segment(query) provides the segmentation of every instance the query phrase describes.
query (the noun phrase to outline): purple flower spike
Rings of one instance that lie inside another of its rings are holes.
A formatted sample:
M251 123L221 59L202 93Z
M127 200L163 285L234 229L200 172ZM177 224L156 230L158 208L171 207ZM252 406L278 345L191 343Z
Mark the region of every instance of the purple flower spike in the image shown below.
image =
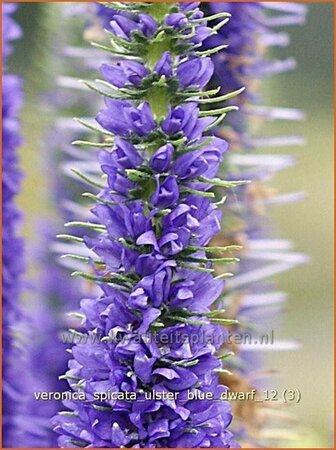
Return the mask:
M259 187L275 173L291 165L292 157L276 155L257 155L259 146L271 147L279 143L301 143L297 137L273 138L259 138L250 133L255 129L251 121L265 122L280 118L288 120L299 120L304 116L299 110L287 108L270 108L259 104L262 99L258 90L260 79L294 69L294 58L274 59L267 54L276 53L276 47L286 47L290 38L281 27L305 22L306 5L284 2L257 2L253 3L221 2L201 3L205 14L197 8L197 3L181 2L174 11L167 8L163 21L165 27L164 32L184 36L182 46L196 44L203 55L202 59L193 53L171 52L174 62L171 79L165 80L170 93L177 94L168 111L160 115L163 119L158 125L171 143L186 138L186 148L175 146L169 167L156 167L155 153L165 142L148 143L150 149L145 158L153 158L149 165L150 170L142 168L148 178L142 184L141 195L153 193L155 176L162 173L161 183L169 173L177 178L181 191L189 190L190 195L181 194L176 206L161 212L163 218L151 228L151 232L143 236L152 253L140 255L135 265L138 276L150 275L151 270L159 270L162 256L178 262L179 254L186 254L190 245L207 245L220 230L221 220L225 231L215 239L217 245L231 243L244 246L243 258L234 268L235 276L226 282L224 292L237 293L220 303L221 307L234 310L242 321L234 330L238 333L250 333L249 326L256 330L256 340L270 322L274 322L283 305L285 295L273 291L273 286L268 277L306 261L303 255L287 255L292 264L282 262L283 252L279 252L279 262L267 258L267 251L278 248L279 240L266 238L271 230L265 229L265 217L260 215L258 206L272 204L299 197L294 195L263 199L258 197ZM209 110L237 104L241 110L227 116L224 127L218 126L214 133L222 139L207 145L201 136L191 143L192 131L199 126L192 108L184 115L184 106L194 100L198 109L197 95L202 89L211 90L219 87L222 95L245 88L241 95L222 101L199 97L203 112L207 105ZM205 185L199 178L213 179L223 158L220 175L229 180L247 178L256 181L258 189L243 187L233 192L225 191L226 199L221 214L208 198L201 197L200 192L210 188L211 184ZM266 446L255 437L261 435L264 427L265 434L272 435L267 428L268 414L262 407L255 414L239 416L244 407L236 409L234 432L246 446ZM253 389L254 382L251 378L251 370L263 369L262 359L246 347L236 357L225 360L234 373L233 390L240 383ZM170 306L195 309L195 289L193 277L189 274L175 284L176 289L168 302ZM179 423L164 445L209 446L200 432L193 435L178 434ZM154 372L179 383L179 375L174 368L156 368ZM212 32L205 21L198 21L208 13L218 15L210 23L216 25L216 32ZM207 50L224 45L229 46L225 52L211 53L211 59L207 57ZM228 140L238 151L225 154L227 145L223 138ZM184 420L189 420L190 413L175 405ZM206 287L210 283L203 274L196 273ZM142 47L134 47L134 54L143 56ZM230 384L231 377L224 374L221 382ZM210 288L201 294L207 301L210 296ZM188 91L190 96L185 104L179 94L187 95ZM192 20L199 22L194 32L191 26ZM266 303L272 305L267 312L261 310ZM288 427L287 423L279 422L279 430ZM223 443L212 440L212 445L221 447ZM206 407L204 411L197 414L205 420ZM228 17L227 13L231 14L229 22L221 27ZM196 256L201 259L205 254L200 252ZM195 150L188 152L188 144ZM174 55L181 55L179 62ZM199 192L195 196L190 189ZM151 306L149 294L147 305ZM197 308L203 303L198 300ZM156 326L160 327L160 317ZM290 244L285 240L284 247ZM237 197L240 205L237 209Z
M11 16L16 10L17 6L15 3L8 3L2 5L2 33L4 37L2 44L2 53L4 60L3 62L6 63L6 58L10 55L12 51L12 47L11 42L20 38L22 34L21 29Z
M294 65L293 57L282 60L273 59L269 56L276 53L276 47L285 47L290 39L283 29L277 30L278 25L291 25L303 22L306 10L305 5L285 2L277 3L261 3L211 2L202 6L213 14L231 13L230 21L204 43L203 50L210 49L214 46L229 45L224 55L218 54L213 56L214 68L214 76L207 89L220 87L222 95L246 87L242 94L229 100L230 104L239 106L239 111L229 116L224 127L218 127L216 134L221 138L226 137L237 151L227 155L228 164L223 165L221 172L226 179L236 179L245 175L252 181L251 190L247 188L234 193L229 193L222 207L224 231L215 239L219 246L221 242L231 242L245 247L244 256L235 269L235 277L227 282L226 289L240 301L223 302L222 307L237 310L237 320L243 319L235 331L240 334L251 333L251 338L257 342L263 332L278 320L284 301L284 294L274 291L273 282L269 279L278 273L289 269L303 262L302 254L292 266L280 263L282 257L292 261L294 255L281 253L278 261L268 259L268 252L273 252L273 245L278 246L281 241L271 239L264 212L260 214L260 205L264 205L266 210L269 201L261 197L254 198L255 186L260 190L268 189L269 182L273 175L287 166L288 159L282 155L268 155L266 160L262 154L258 154L261 145L270 148L279 142L278 138L269 137L260 139L255 137L253 123L257 120L265 123L277 118L292 120L299 120L302 115L299 111L286 108L269 108L261 105L262 99L259 91L260 79L292 69ZM236 411L235 434L239 440L243 440L246 447L282 445L271 432L279 433L291 425L285 420L276 422L270 431L269 426L272 420L265 408L259 408L250 418L238 413L245 408L244 402L240 404ZM257 387L257 396L271 381L265 380L255 381L251 375L264 370L264 359L261 352L255 352L255 346L248 346L243 349L234 348L240 367L236 367L234 358L231 367L234 372L235 378L231 386L230 377L224 376L222 381L235 390L237 385L246 386L251 390ZM240 223L239 230L234 230L228 222L235 217ZM272 443L260 439L263 433L272 436ZM262 309L265 304L269 305L268 313ZM237 193L240 206L237 212ZM288 245L289 241L283 241L284 246ZM217 25L223 19L217 18ZM251 326L255 332L248 331ZM292 142L298 142L295 136ZM262 185L266 180L267 186ZM229 367L232 361L228 360ZM294 441L289 445L295 445Z
M227 335L220 311L210 311L222 292L224 282L213 277L212 258L208 258L205 247L220 229L220 212L208 187L221 181L216 178L219 165L227 148L225 141L207 134L222 111L202 111L194 97L189 98L191 88L200 92L211 76L213 68L209 58L198 56L199 44L212 31L206 25L197 3L169 5L164 3L140 4L132 3L122 6L122 14L115 15L111 23L112 32L119 38L113 40L125 54L119 62L104 66L102 72L107 81L116 87L128 86L115 94L118 98L105 100L106 108L99 113L96 120L103 129L114 135L108 137L106 147L112 149L99 152L100 174L107 174L107 185L99 192L97 203L93 209L94 219L84 224L93 228L95 235L83 237L84 244L91 252L89 271L78 274L95 282L100 293L98 297L81 301L86 341L73 347L73 355L67 375L71 389L75 391L81 386L86 400L65 402L66 412L53 418L54 430L60 434L59 445L65 447L87 447L172 448L176 447L231 448L238 446L228 428L232 420L230 404L221 398L227 389L219 383L218 375L222 370L222 361L216 356ZM136 59L137 65L127 64Z
M2 306L3 310L2 349L3 353L2 372L2 419L3 445L7 448L22 448L43 447L56 442L50 428L49 417L55 413L56 409L49 410L49 405L37 405L32 393L45 389L43 376L37 366L36 336L34 332L38 320L42 319L46 324L49 320L49 315L41 312L43 306L34 311L34 317L29 316L30 312L22 300L22 295L26 289L26 283L24 279L25 267L25 243L19 232L23 216L16 204L16 195L20 192L22 176L19 164L18 150L22 143L21 128L19 117L23 101L23 83L20 77L6 72L6 61L12 50L12 41L21 36L21 30L12 18L12 14L16 11L17 4L2 4L2 15L3 70L2 77L2 224ZM49 361L54 361L52 355Z
M22 142L20 123L18 117L22 104L22 80L17 76L6 73L6 60L12 51L12 41L20 36L21 32L11 15L16 9L15 4L6 4L2 6L3 33L2 38L3 71L2 76L2 216L3 223L2 238L2 262L3 266L2 277L3 336L3 378L2 389L4 446L9 447L15 446L15 435L20 433L17 423L21 415L25 414L25 401L27 381L18 381L17 374L21 371L27 372L26 350L27 326L26 319L21 302L21 297L24 285L23 276L25 268L24 259L24 243L18 232L22 218L22 214L15 204L15 198L20 190L22 175L19 165L17 150ZM22 335L23 347L15 337L16 334Z

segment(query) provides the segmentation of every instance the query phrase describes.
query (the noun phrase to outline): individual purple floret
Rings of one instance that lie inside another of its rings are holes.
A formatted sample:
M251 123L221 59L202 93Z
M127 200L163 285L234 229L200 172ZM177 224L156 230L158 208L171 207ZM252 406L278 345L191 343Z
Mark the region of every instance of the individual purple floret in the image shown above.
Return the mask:
M228 264L236 260L233 256L217 257L218 253L234 249L230 247L208 249L207 245L220 229L220 213L212 186L231 188L247 182L243 181L228 182L215 177L227 149L227 142L211 135L211 131L232 107L203 112L198 105L200 89L212 75L213 67L207 53L200 51L199 46L212 32L196 3L109 4L120 13L112 15L110 52L116 54L115 62L103 66L102 71L105 81L86 84L107 97L104 109L99 112L94 126L105 138L106 149L113 140L112 150L99 151L100 175L93 180L87 172L78 173L80 178L98 189L92 220L80 224L96 232L96 236L79 239L68 234L65 239L86 245L88 255L79 257L88 264L88 271L73 273L98 284L102 292L98 298L82 300L80 313L83 317L83 343L72 346L72 356L66 377L75 396L64 404L68 408L53 419L55 430L60 434L59 443L60 447L185 447L230 448L238 446L228 428L232 419L230 404L222 398L228 388L219 384L218 375L224 371L222 359L218 354L227 335L223 325L231 325L237 322L223 318L223 311L213 309L214 303L220 298L224 284L223 277L213 277L213 262ZM198 67L199 75L188 79L187 72L192 67ZM77 260L79 255L67 255ZM133 66L128 61L140 63Z

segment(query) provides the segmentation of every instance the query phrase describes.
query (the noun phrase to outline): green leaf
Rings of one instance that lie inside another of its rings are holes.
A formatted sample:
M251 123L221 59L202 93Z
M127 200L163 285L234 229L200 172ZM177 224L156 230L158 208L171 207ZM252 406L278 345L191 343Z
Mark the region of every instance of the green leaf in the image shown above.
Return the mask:
M77 176L90 185L91 185L100 189L104 189L106 186L97 182L93 180L89 177L76 169L71 169L71 171L77 175Z
M231 16L231 14L227 12L221 12L216 14L208 16L205 16L199 19L193 19L192 22L195 23L200 23L205 21L207 22L211 21L225 17L230 18Z
M177 366L188 367L192 367L198 364L199 363L199 359L194 359L196 360L189 361L185 360L175 361L171 362L172 365Z
M91 229L95 231L106 231L106 226L101 224L86 222L76 221L72 221L64 224L65 227L80 227L87 228Z
M220 247L216 247L208 246L210 247L198 246L190 246L190 245L185 248L189 251L193 251L195 252L199 251L214 252L221 252L235 250L240 250L244 247L237 245L232 245Z
M72 254L65 254L60 257L62 258L67 258L80 261L87 264L91 262L92 262L97 266L106 266L106 263L102 260L93 260L88 257Z
M174 146L178 146L183 144L189 140L185 137L181 137L183 138L175 139L176 140L172 139L167 140L167 142L173 144Z
M91 45L94 47L99 49L110 53L114 55L116 55L122 58L131 59L141 61L142 59L136 55L129 53L125 51L123 52L119 52L111 48L98 43L92 42L91 41Z
M205 132L207 132L211 130L217 126L223 121L226 116L226 113L224 113L220 116L213 122L207 127L205 128Z
M215 372L222 375L232 375L232 372L226 369L214 369L214 373Z
M114 90L123 94L125 94L120 98L124 98L125 95L129 96L138 97L146 94L147 90L146 89L142 90L141 90L137 88L136 89L118 88L115 87L110 83L104 80L98 79L94 81L98 84L100 84L109 89Z
M215 194L213 192L201 191L184 186L182 187L181 187L180 191L183 192L200 196L202 197L213 198L215 197Z
M167 315L166 318L183 323L193 325L205 325L206 323L207 322L203 321L195 319L190 319L182 317L176 316L171 316Z
M109 274L105 276L98 276L92 275L84 272L78 271L76 271L71 274L71 276L77 276L81 277L90 281L93 281L105 283L114 283L118 284L123 283L121 284L128 283L132 283L132 281L129 277L118 274Z
M127 175L128 178L132 181L137 182L141 182L150 179L152 179L152 176L142 171L134 169L126 169L125 171Z
M122 99L125 97L116 91L115 93L110 93L106 91L100 89L90 82L83 80L81 80L79 81L91 90L103 96L113 99Z
M77 413L73 411L59 411L58 414L62 416L65 416L78 417L78 413Z
M236 106L227 106L229 107L224 107L219 109L202 111L199 112L199 116L202 117L219 115L220 114L238 110L240 109Z
M225 202L227 198L227 196L223 196L219 201L212 203L217 207L222 206Z
M226 352L228 353L224 353L223 355L218 355L217 358L221 360L235 355L235 353L233 352Z
M239 324L239 321L237 320L227 319L215 318L211 318L209 319L211 323L223 325L227 326L228 325L235 325Z
M213 278L216 280L220 280L225 278L229 278L235 275L233 273L229 273L229 272L227 273L223 273Z
M99 197L91 193L84 192L86 193L82 193L82 196L86 198L88 198L94 201L104 204L108 206L114 206L118 204L118 202L106 200Z
M72 312L67 313L67 316L74 317L81 320L85 320L86 318L87 317L83 314L76 311L72 311Z
M227 18L223 20L214 26L212 28L213 31L216 32L220 30L225 24L229 22L229 18Z
M89 444L88 442L80 441L73 439L69 439L68 443L69 442L73 447L74 444L74 446L83 448L88 446Z
M78 236L74 236L67 234L59 234L55 237L58 239L80 243L82 243L84 242L83 238L77 237Z
M92 405L94 409L102 412L106 412L111 413L112 409L112 407L103 406L92 404Z
M119 242L126 247L132 249L138 250L139 246L135 245L137 244L130 243L124 238L119 238L118 241Z
M204 139L206 140L200 144L199 144L192 146L187 146L177 150L175 153L178 155L194 151L198 150L202 148L207 145L211 144L213 137L209 137L211 138Z
M73 334L73 335L78 337L87 339L88 338L88 334L86 333L82 333L74 329L69 329L69 333Z
M91 258L78 255L72 254L65 254L60 257L62 258L67 258L76 260L80 261L84 263L89 263Z
M206 268L198 266L189 265L181 262L178 262L178 266L185 269L197 271L199 272L212 273L214 272L214 269L210 268Z
M84 126L92 131L98 132L98 133L109 136L114 137L114 134L98 126L99 125L92 124L80 118L76 118L75 116L74 120L78 122Z
M192 31L188 34L184 35L182 34L178 34L178 38L181 40L185 40L192 39L196 34L196 27L194 26L192 26Z
M209 318L213 317L216 317L221 315L225 313L226 311L225 309L222 309L218 310L214 310L206 313L202 313L207 317Z
M216 88L211 90L203 91L196 91L184 92L180 92L179 91L178 96L185 97L198 97L213 96L217 94L220 90L222 88L218 87Z
M64 380L80 381L82 378L77 376L73 376L65 374L58 377L59 381L60 380L66 379Z
M242 93L245 89L245 87L243 87L235 91L233 91L229 93L218 97L207 99L200 99L197 101L201 104L214 103L222 102L228 100L237 96ZM195 100L189 99L186 101L193 101Z
M114 146L114 142L110 143L105 142L101 143L86 141L80 140L76 140L72 142L72 145L74 145L82 147L88 147L94 149L93 147L100 148L107 148L112 147Z
M249 184L252 182L250 180L246 180L228 181L217 178L210 179L210 178L203 177L199 177L197 180L205 183L210 184L221 187L228 188L235 188L244 185Z
M182 257L180 258L184 261L198 263L206 263L210 262L221 263L225 263L227 264L232 263L239 262L239 258L224 258L226 257L220 258L208 258L186 257Z
M224 44L221 45L214 48L202 51L196 51L194 52L195 56L203 57L204 56L209 56L218 52L228 47L228 45Z
M147 3L141 2L132 3L112 2L99 2L99 3L108 8L119 11L130 12L138 13L141 12L140 9L145 8L149 6Z

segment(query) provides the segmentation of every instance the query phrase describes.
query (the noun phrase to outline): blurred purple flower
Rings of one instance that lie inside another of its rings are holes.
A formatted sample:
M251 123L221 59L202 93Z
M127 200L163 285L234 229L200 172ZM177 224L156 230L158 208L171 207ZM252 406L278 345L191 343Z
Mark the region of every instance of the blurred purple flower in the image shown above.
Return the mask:
M15 11L17 7L13 4L2 5L2 19L3 23L2 38L3 45L2 50L3 62L2 85L2 219L3 223L2 236L2 297L3 319L3 381L2 385L3 393L3 423L4 443L5 447L14 446L14 434L18 431L16 422L22 412L25 396L25 384L17 380L17 373L26 368L25 351L14 337L16 333L27 333L24 311L21 302L21 297L24 286L23 275L25 270L24 255L24 243L20 235L19 230L22 214L15 204L15 196L19 193L22 176L19 163L17 151L22 142L20 122L18 117L21 109L23 99L22 80L15 75L4 73L6 69L6 60L12 50L12 41L21 35L21 31L11 16Z
M240 110L228 116L226 128L218 127L215 133L220 137L225 137L237 151L228 155L228 164L222 167L221 174L225 179L247 178L253 181L250 186L241 188L233 194L229 192L226 201L222 207L224 232L216 240L216 246L230 243L244 245L241 260L235 269L235 276L227 282L226 288L230 293L229 300L223 302L222 307L242 321L234 330L241 335L251 335L253 342L259 342L260 336L265 335L278 320L283 307L285 296L276 290L270 278L307 260L305 256L284 251L276 251L279 245L287 246L287 241L272 238L271 223L260 210L268 206L267 189L262 183L269 181L273 174L291 165L293 161L291 157L256 153L260 146L272 147L278 143L292 142L287 137L258 139L251 132L256 118L260 122L272 120L277 117L290 120L297 120L303 117L299 111L286 108L269 108L260 106L261 97L258 88L260 79L292 69L296 65L292 57L281 60L269 58L267 48L286 46L289 40L286 33L272 28L277 25L290 25L303 22L306 11L305 5L284 2L280 5L275 3L215 3L204 5L214 14L229 12L232 16L227 25L221 28L218 33L206 41L205 49L215 45L229 45L225 53L214 55L214 76L208 88L220 87L222 95L245 87L245 91L240 95L229 100L229 104L239 105ZM234 347L236 356L226 361L234 372L233 387L239 391L239 386L259 387L265 386L264 376L257 379L264 369L263 345L257 344L252 347L245 346ZM275 441L256 439L259 428L268 427L268 417L265 411L259 409L249 417L237 415L235 434L248 446L272 446ZM230 377L224 376L222 381L230 386ZM289 425L279 422L279 429ZM229 222L238 224L236 231ZM260 421L255 421L255 417L260 417Z

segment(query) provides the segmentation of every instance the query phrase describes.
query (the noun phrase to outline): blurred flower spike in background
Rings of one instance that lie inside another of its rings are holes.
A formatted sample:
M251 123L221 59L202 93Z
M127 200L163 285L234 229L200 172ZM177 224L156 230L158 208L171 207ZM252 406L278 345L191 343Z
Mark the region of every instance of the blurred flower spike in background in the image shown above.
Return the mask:
M11 3L3 6L3 272L3 434L5 447L224 447L327 447L331 434L325 432L330 396L328 345L320 350L324 379L314 377L321 399L309 394L315 368L304 358L319 345L310 338L315 316L327 323L329 290L328 254L317 241L313 229L327 237L331 220L327 209L319 210L321 202L315 200L312 218L309 199L301 202L307 190L312 197L329 191L329 152L320 152L318 164L325 177L316 178L316 148L331 148L330 102L326 86L331 86L331 46L324 46L332 32L330 4L312 5L307 19L307 5L292 2L110 3ZM289 410L282 402L261 401L270 388L280 395L287 389L300 390L301 401ZM307 93L311 72L322 81ZM313 256L313 262L301 251L282 235L297 238L299 248ZM326 308L317 310L311 296L322 297ZM306 345L299 349L297 322ZM301 218L309 225L302 234L297 225ZM280 378L269 367L281 367ZM318 272L323 251L323 274ZM302 151L307 136L311 144ZM291 295L287 313L287 290ZM295 168L298 155L303 162ZM302 316L303 294L306 312Z

